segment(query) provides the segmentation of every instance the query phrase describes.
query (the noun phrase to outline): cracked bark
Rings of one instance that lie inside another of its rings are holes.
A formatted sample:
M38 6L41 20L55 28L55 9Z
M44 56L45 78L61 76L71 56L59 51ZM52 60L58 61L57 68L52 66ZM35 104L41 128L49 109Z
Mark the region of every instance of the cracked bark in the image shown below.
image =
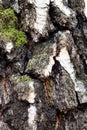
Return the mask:
M11 42L6 44L4 41L0 41L0 130L87 130L87 115L86 117L87 111L87 42L87 4L86 0L39 0L10 0L9 2L6 0L0 0L0 4L1 4L6 8L10 7L14 9L16 14L18 18L18 28L23 30L27 37L27 42L24 46L15 48Z

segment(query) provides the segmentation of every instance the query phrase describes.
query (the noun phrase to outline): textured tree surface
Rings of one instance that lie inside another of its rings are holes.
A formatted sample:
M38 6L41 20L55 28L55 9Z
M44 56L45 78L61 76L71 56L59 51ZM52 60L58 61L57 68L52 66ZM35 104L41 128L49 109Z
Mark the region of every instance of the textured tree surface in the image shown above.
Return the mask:
M87 0L0 0L0 130L87 130Z

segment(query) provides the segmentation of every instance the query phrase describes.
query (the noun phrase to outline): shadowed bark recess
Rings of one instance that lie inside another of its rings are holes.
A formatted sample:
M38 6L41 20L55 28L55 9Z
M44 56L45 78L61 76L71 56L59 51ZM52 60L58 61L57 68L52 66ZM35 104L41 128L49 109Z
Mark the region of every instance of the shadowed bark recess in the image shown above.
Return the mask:
M0 130L87 130L87 92L87 0L0 0Z

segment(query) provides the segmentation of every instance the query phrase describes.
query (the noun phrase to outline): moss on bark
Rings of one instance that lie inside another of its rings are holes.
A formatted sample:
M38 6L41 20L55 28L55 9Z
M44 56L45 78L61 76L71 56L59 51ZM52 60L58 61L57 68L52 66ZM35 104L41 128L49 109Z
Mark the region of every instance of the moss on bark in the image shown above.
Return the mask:
M16 46L24 45L26 42L26 37L23 31L19 30L18 27L18 20L16 15L13 9L9 8L8 9L4 9L0 10L0 41L2 41L2 40L7 43L11 41L13 41L14 42Z

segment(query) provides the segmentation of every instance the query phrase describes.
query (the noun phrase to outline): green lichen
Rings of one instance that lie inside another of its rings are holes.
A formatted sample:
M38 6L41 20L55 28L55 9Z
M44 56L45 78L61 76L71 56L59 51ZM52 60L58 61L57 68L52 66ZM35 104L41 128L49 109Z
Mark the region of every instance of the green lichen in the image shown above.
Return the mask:
M2 40L7 43L8 42L13 41L14 42L16 46L24 45L26 42L26 37L23 31L17 29L19 28L17 26L18 20L13 9L9 8L7 9L0 10L0 40Z
M32 81L32 77L31 79L30 77L25 75L26 76L21 76L20 78L20 82L24 82L28 81L28 82Z

